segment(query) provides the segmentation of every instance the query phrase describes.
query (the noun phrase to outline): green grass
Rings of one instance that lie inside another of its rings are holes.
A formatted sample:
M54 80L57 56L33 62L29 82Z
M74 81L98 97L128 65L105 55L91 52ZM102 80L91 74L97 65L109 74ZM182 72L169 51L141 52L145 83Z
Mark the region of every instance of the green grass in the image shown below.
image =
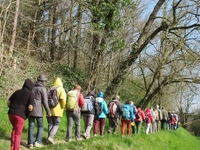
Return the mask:
M180 127L177 131L160 131L157 133L146 135L144 133L144 128L142 128L142 132L136 135L132 135L129 137L123 137L123 139L120 135L107 135L107 134L103 137L94 137L92 136L89 140L77 141L72 142L68 143L65 142L66 128L66 118L64 113L64 117L62 119L60 127L54 140L59 144L51 145L46 145L47 129L47 123L44 117L45 124L45 128L43 137L43 142L45 147L41 148L37 148L37 150L200 150L200 140L192 135L187 131L183 128ZM1 105L0 114L0 150L8 150L10 146L10 141L11 125L8 119L7 113L8 109L5 100L0 99L0 107ZM27 119L25 125L23 132L22 139L23 143L27 143ZM26 150L25 146L21 146L20 150ZM106 124L105 130L106 132L107 126ZM108 120L105 121L108 123ZM83 134L83 129L82 132Z

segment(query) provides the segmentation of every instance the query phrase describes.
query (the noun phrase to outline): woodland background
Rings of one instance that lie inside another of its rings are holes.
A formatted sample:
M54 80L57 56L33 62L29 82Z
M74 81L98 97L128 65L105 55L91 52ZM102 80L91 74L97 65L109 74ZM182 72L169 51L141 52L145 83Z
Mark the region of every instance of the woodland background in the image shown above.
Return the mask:
M120 94L122 102L129 100L134 101L135 105L141 105L144 109L147 107L153 107L157 104L169 110L175 110L181 118L180 123L196 135L200 135L198 129L200 122L200 105L199 101L200 65L200 29L200 2L197 0L85 0L0 0L0 96L6 100L16 89L20 88L26 78L36 79L38 75L42 73L47 75L48 79L48 86L51 86L56 76L61 77L66 91L70 90L74 83L79 83L83 88L84 94L93 89L97 92L101 90L105 93L105 97L108 102L114 94Z

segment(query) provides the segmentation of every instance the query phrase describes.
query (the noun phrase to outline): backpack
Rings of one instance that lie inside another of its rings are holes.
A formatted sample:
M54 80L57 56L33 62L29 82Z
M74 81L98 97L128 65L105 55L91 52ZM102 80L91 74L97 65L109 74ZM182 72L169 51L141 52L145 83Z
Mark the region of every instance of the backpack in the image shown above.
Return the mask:
M116 117L117 109L117 103L115 101L111 101L109 105L109 116L112 117Z
M135 115L135 116L136 119L140 119L141 117L140 113L138 111Z
M88 97L85 97L84 101L84 105L81 109L82 112L88 112L92 110L93 110L93 107L94 109L92 98L94 97L90 96L86 96Z
M51 87L48 93L48 102L49 108L53 108L56 107L59 101L59 99L57 95L57 88L59 87Z
M145 113L145 122L148 123L149 117L149 113Z
M68 92L67 95L66 109L69 110L79 109L78 108L78 98L79 92L75 90L72 90Z
M130 118L130 106L125 104L124 106L123 104L123 107L122 118L125 119L129 120Z
M99 101L95 100L96 104L95 109L95 116L97 116L97 117L101 114L103 110L102 106L102 102L97 102ZM98 99L98 98L97 97L97 99Z

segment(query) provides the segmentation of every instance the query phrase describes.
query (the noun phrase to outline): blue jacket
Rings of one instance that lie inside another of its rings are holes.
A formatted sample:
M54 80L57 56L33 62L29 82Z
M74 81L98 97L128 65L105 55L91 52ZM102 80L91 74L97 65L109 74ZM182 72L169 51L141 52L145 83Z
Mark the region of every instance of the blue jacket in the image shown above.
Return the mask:
M103 98L103 92L99 92L96 99L97 102L101 103L102 108L102 112L99 116L98 118L106 118L108 113L108 110L107 105L104 99Z
M122 115L122 120L129 120L133 121L134 119L133 107L129 104L124 104L123 107L123 109L126 108L127 106L130 112L130 114L129 118L123 118L123 112ZM123 111L124 111L125 110L123 110Z

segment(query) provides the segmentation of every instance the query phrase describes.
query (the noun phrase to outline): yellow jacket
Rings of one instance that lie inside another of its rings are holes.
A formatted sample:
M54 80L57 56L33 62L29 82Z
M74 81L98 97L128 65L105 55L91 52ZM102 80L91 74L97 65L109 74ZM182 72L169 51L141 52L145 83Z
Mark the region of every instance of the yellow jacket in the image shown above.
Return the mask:
M63 111L65 107L66 103L66 93L63 87L63 84L60 78L57 78L54 83L53 86L54 87L58 87L57 89L58 99L59 97L59 102L57 106L53 108L50 108L52 116L62 117L63 115Z

